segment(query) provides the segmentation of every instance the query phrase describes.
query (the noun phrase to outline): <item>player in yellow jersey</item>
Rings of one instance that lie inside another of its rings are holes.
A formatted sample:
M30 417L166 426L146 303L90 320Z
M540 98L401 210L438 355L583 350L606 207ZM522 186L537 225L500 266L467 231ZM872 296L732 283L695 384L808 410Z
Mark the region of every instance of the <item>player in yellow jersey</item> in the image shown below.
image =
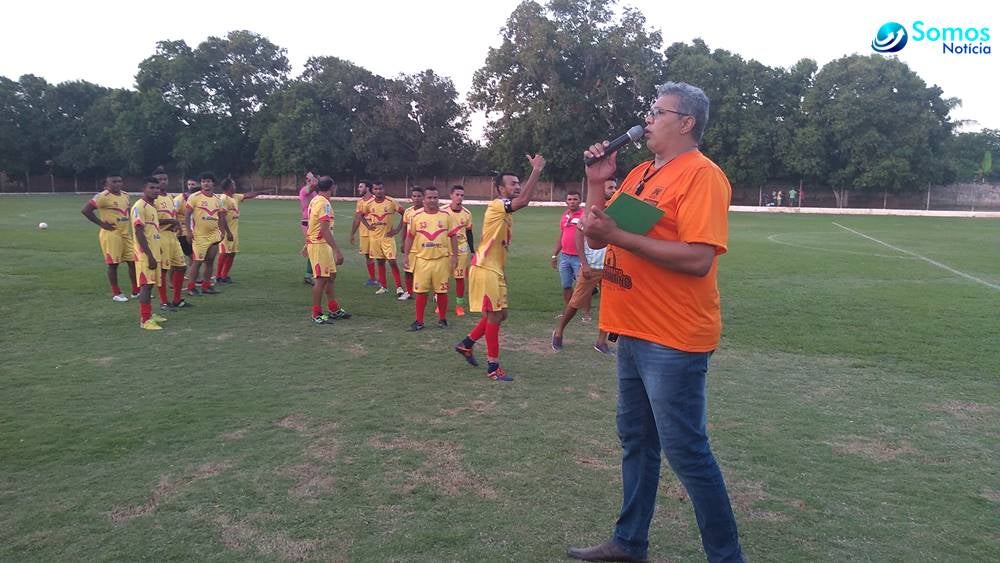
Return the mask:
M190 194L198 190L199 186L198 181L192 178L188 178L185 183L185 190L173 197L173 201L177 215L176 216L180 226L177 236L188 265L192 254L192 244L193 236L190 229L190 219L188 211L185 204Z
M365 287L372 286L377 286L378 284L375 278L374 260L369 256L369 231L367 227L361 223L361 219L366 205L372 198L370 191L373 185L371 181L363 180L357 185L357 191L359 198L356 204L355 216L352 227L350 242L353 246L356 241L356 235L359 235L358 243L359 253L364 256L368 273L368 279L365 283Z
M137 258L136 273L136 283L140 288L138 297L140 304L140 327L147 330L161 330L159 323L167 320L166 318L153 314L151 304L151 295L152 287L158 285L161 275L158 258L161 254L159 221L155 201L160 192L159 180L150 176L144 179L143 197L132 206L130 215L134 242L133 250Z
M161 310L168 311L181 307L189 306L181 297L184 274L187 266L181 245L178 236L181 228L174 201L167 192L168 188L168 176L162 167L158 167L151 176L157 180L160 188L159 193L154 202L157 212L160 229L160 244L161 250L160 261L161 277L158 284L158 289L161 306ZM173 299L168 301L167 292L167 284L168 276L172 284Z
M348 319L351 315L341 308L334 296L334 280L336 276L337 266L343 264L344 256L334 240L332 232L334 217L330 198L335 187L334 181L328 176L321 176L316 185L316 194L309 203L305 251L313 269L312 310L312 321L316 324L332 324L335 320ZM328 313L323 314L322 299L325 292L327 299Z
M112 299L117 302L126 302L129 298L121 292L118 283L118 266L122 261L127 264L132 285L132 296L136 297L139 290L135 285L135 259L129 225L130 202L128 194L122 191L123 185L122 175L115 173L111 173L106 176L104 190L98 193L84 205L80 212L89 220L100 227L99 240L101 251L107 267L107 275L112 291Z
M415 213L423 210L423 204L424 190L418 186L414 186L410 192L413 205L405 210L403 214L401 228L401 248L406 248L406 243L409 231L409 224L411 219ZM406 289L398 298L400 300L407 300L412 298L413 290L413 277L412 260L408 266L404 255L404 273Z
M239 233L240 203L245 200L256 198L260 194L253 191L241 194L236 193L236 182L231 178L226 178L222 183L223 193L220 197L226 210L226 221L233 236L232 242L223 238L219 246L219 257L216 281L222 283L233 283L229 275L239 249Z
M378 274L379 288L375 293L379 295L386 293L386 261L390 264L396 287L396 293L401 295L404 291L401 282L396 256L397 247L394 236L401 230L401 221L396 226L392 226L394 215L402 215L403 210L394 199L386 196L383 183L376 180L372 187L373 198L365 204L363 213L360 214L361 221L369 230L369 257L376 260L378 267Z
M508 249L512 236L512 213L527 206L531 200L545 162L541 154L527 157L532 167L532 171L522 190L518 176L512 172L501 172L494 179L493 183L498 197L489 203L484 215L482 236L469 271L470 289L470 311L482 313L482 318L475 328L455 348L470 364L477 365L472 349L475 342L485 335L487 343L487 376L496 381L509 381L513 379L500 366L499 335L500 325L507 317L508 300L505 271Z
M456 305L455 310L456 316L464 316L466 303L465 294L465 284L470 262L471 251L474 247L473 236L473 224L471 211L463 206L464 196L464 187L460 185L453 185L450 191L450 205L444 209L455 218L455 236L458 246L457 264L452 274L455 279Z
M449 278L457 263L458 248L455 233L454 217L439 208L438 188L432 186L425 189L423 195L423 210L413 214L410 220L404 248L404 266L412 269L414 278L413 287L416 297L415 321L410 326L410 331L417 331L424 328L424 314L429 292L437 296L438 327L448 328L446 316L448 300Z
M193 234L191 266L188 272L188 292L193 295L220 293L211 286L212 267L222 238L232 242L233 238L226 221L226 211L220 198L214 194L215 176L207 172L200 175L199 179L201 190L190 195L186 202L185 207L190 215L191 225ZM199 271L204 263L205 266L202 279L202 286L200 292L195 286Z

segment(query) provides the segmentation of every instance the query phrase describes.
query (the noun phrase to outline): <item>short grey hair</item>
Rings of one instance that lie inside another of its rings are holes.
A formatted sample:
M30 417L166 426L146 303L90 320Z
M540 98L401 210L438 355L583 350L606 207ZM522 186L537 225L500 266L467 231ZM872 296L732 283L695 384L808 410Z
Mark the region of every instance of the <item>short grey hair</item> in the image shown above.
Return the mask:
M692 116L695 120L695 125L692 131L692 135L697 142L701 142L703 134L708 122L710 102L703 90L695 86L682 82L668 82L657 86L657 97L666 96L675 96L678 100L678 106L677 111Z

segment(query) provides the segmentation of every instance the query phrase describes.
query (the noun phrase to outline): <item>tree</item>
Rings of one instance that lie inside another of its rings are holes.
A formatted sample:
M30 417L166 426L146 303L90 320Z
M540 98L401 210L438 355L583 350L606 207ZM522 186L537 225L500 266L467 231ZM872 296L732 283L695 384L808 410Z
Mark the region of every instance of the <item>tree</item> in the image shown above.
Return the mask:
M941 98L942 90L936 86L930 87L902 62L877 55L867 56L854 55L830 62L817 73L813 86L806 95L802 105L803 126L797 132L790 161L802 175L832 188L840 206L846 205L846 198L851 190L887 191L894 192L917 188L941 181L946 176L942 148L954 127L947 114L959 101Z
M505 168L522 161L525 153L539 151L547 155L546 172L557 180L579 179L582 169L582 151L594 142L641 121L641 117L655 99L655 83L664 73L663 59L659 52L662 42L660 32L647 30L645 17L636 10L625 8L620 19L614 20L611 9L615 3L595 0L551 0L546 7L529 0L516 7L501 30L502 45L490 49L484 66L475 72L469 100L471 107L495 115L487 126L487 153L494 168ZM635 151L622 151L619 167L626 169L646 154Z

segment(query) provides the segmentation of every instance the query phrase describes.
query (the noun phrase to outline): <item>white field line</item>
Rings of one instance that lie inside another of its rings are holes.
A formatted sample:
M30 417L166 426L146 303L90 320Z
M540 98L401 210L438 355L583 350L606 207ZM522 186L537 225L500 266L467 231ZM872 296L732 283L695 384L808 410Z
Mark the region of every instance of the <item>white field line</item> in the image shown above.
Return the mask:
M832 222L835 226L891 249L912 256L958 276L983 285L996 290L1000 290L1000 285L994 284L958 270L939 262L916 253L887 243L858 231L842 225L836 222Z

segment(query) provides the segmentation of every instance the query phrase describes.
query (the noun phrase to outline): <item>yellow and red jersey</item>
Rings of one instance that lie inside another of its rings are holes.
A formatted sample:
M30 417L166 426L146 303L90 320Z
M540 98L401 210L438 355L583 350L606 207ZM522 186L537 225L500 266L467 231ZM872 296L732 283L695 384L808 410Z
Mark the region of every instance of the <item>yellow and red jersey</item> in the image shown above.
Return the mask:
M408 232L410 222L414 214L423 210L423 208L416 208L414 205L404 210L402 218L403 230L404 232Z
M121 191L116 195L107 190L103 190L92 198L90 202L97 211L98 218L102 221L114 224L115 230L118 234L125 235L129 235L129 219L130 197L126 192Z
M490 270L503 275L509 246L512 236L512 216L509 210L510 200L494 199L489 203L485 212L482 235L477 251L472 258L472 265Z
M186 202L187 196L182 193L177 195L173 198L173 202L176 213L176 217L181 226L178 235L189 237L191 237L189 219L189 213L186 207Z
M464 207L456 211L449 206L443 209L452 216L455 222L454 227L454 234L456 238L458 246L458 250L460 254L466 254L471 252L466 231L473 228L473 224L471 211Z
M143 254L138 237L134 234L141 229L144 234L150 251L154 258L159 260L160 256L160 232L158 218L158 212L156 206L145 201L145 199L140 199L132 206L131 213L131 220L134 250L137 256Z
M368 193L365 197L359 198L356 204L356 213L361 213L365 216L367 214L366 207L368 202L374 198ZM360 236L365 237L369 236L369 231L363 222L359 224L359 228Z
M432 260L449 257L451 254L450 237L454 236L453 230L455 225L453 217L444 211L439 210L433 213L422 210L413 214L408 230L408 237L413 239L410 252L412 256L427 260Z
M373 198L365 204L365 209L364 214L371 228L369 233L369 237L376 238L385 238L392 227L392 222L396 213L401 213L401 209L398 203L390 197L386 197L380 202Z
M173 199L169 196L158 196L154 202L157 214L159 220L177 219L177 213ZM160 233L162 238L176 238L179 232L175 227L164 226Z
M334 218L331 201L320 194L316 194L310 202L308 212L308 224L306 238L306 244L327 244L321 235L321 227L322 223L328 223L332 231L334 223Z
M226 220L231 232L235 235L237 234L240 212L239 208L241 202L246 198L244 194L235 193L231 196L224 194L219 196L226 211Z
M226 212L222 202L217 195L208 195L200 191L194 193L189 196L185 205L190 214L194 237L221 238L221 231L219 225L219 216Z

